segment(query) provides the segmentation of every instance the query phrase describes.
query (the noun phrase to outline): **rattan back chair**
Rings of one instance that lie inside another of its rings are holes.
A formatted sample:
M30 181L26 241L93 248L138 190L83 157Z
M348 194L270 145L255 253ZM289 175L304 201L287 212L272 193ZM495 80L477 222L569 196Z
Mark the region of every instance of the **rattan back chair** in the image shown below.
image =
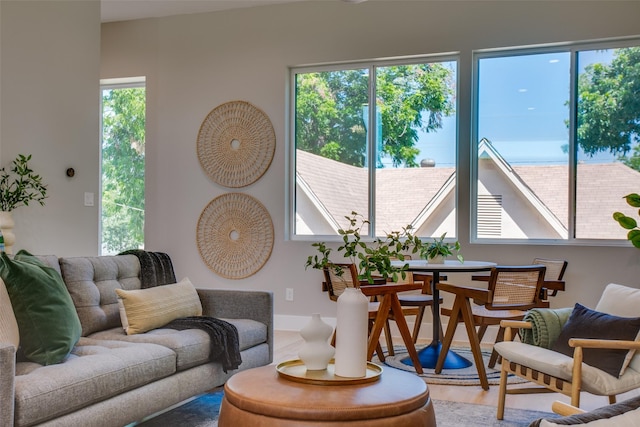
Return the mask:
M546 266L545 281L540 292L540 301L538 307L547 308L550 306L549 297L555 297L559 291L565 291L565 285L564 276L568 263L566 260L560 259L535 258L532 263Z
M352 263L335 263L323 269L326 289L331 300L337 302L339 296L343 293L346 288L360 288L360 282L358 278L358 274L356 265ZM370 301L368 306L369 330L372 328L374 319L376 318L380 304L376 301ZM384 362L385 358L384 354L379 343L376 347L376 352L380 360ZM334 329L331 345L335 346L336 332ZM385 335L389 328L388 323L385 326Z
M454 285L447 283L438 283L438 289L455 294L453 308L441 308L441 314L449 317L449 323L443 343L441 354L446 354L451 344L458 323L465 323L472 350L482 384L484 389L488 389L488 384L486 380L486 373L479 344L489 326L500 325L500 320L522 320L528 310L538 306L540 290L543 284L546 267L542 265L529 265L525 266L497 266L491 269L488 282L488 289ZM504 329L500 327L497 334L496 342L502 341L504 336ZM488 367L494 367L497 359L497 353L493 352ZM436 373L442 369L444 359L439 359L436 368ZM471 300L481 301L483 305L471 305Z

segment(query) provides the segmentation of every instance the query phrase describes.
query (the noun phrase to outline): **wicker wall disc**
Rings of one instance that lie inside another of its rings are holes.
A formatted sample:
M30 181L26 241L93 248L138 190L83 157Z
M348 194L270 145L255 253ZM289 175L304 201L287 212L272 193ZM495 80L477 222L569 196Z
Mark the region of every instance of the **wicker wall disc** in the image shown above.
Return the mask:
M248 102L240 101L233 101L221 105L212 110L203 121L198 134L197 145L197 151L200 164L211 179L215 182L226 187L237 188L246 186L258 180L266 171L269 167L273 158L275 149L275 133L271 122L266 114Z
M252 275L261 269L269 258L273 247L274 236L273 225L269 214L265 207L256 199L243 193L227 193L213 199L202 212L198 221L197 230L197 243L201 257L211 270L223 277L231 279L241 279Z

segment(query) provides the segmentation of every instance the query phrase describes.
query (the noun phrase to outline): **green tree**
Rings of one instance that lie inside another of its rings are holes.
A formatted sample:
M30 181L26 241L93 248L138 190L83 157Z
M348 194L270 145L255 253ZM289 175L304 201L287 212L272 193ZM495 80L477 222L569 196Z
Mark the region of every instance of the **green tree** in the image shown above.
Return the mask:
M607 151L625 157L635 144L639 142L640 128L640 72L640 47L616 49L611 64L598 63L587 66L579 78L578 86L579 98L577 111L578 117L577 142L588 155ZM629 165L639 170L640 159L627 159ZM640 155L640 151L634 150L634 157Z
M145 88L126 88L103 91L103 134L102 157L102 240L103 248L112 253L135 248L142 248L144 244L144 193L145 157Z
M357 69L301 74L297 76L296 99L296 148L359 167L364 166L367 151L366 138L367 109L369 105L369 69ZM376 105L382 125L381 152L390 156L394 165L418 166L415 159L419 152L415 145L418 139L418 130L429 132L442 128L442 118L454 112L452 71L440 64L416 64L384 67L377 69L376 92Z

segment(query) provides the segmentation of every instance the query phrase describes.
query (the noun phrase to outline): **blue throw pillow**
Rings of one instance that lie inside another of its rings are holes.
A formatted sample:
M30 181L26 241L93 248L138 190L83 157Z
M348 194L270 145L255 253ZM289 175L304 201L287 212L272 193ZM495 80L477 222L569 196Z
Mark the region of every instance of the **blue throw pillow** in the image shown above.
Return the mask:
M560 335L552 347L553 350L573 357L574 348L568 345L568 339L573 338L580 338L603 339L634 341L640 329L640 318L626 318L595 311L576 303L569 319L562 329ZM606 372L618 378L629 349L602 349L584 348L583 353L583 362Z
M37 258L25 251L19 251L13 260L3 252L0 257L0 276L4 280L18 324L20 339L20 347L25 357L32 361L44 365L57 364L67 357L81 336L81 325L75 307L61 276L55 269L46 265Z

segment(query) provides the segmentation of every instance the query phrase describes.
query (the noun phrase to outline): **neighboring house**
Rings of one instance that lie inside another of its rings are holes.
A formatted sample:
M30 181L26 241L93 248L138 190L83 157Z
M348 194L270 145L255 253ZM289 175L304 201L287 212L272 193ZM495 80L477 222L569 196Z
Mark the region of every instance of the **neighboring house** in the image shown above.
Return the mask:
M571 234L568 230L569 192L567 187L569 170L568 165L534 165L512 166L502 158L489 141L483 139L479 144L478 197L478 237L512 239L565 239ZM386 168L376 170L376 217L378 234L389 231L397 231L408 224L412 225L421 236L435 236L455 230L455 167L423 167L402 169ZM296 161L297 181L296 192L296 234L330 235L348 226L345 216L354 211L366 216L368 203L368 169L351 166L313 154L298 150ZM640 173L620 163L578 164L576 238L597 239L625 238L625 232L612 218L612 213L619 209L630 215L635 215L634 210L628 207L623 199L623 195L640 191Z

